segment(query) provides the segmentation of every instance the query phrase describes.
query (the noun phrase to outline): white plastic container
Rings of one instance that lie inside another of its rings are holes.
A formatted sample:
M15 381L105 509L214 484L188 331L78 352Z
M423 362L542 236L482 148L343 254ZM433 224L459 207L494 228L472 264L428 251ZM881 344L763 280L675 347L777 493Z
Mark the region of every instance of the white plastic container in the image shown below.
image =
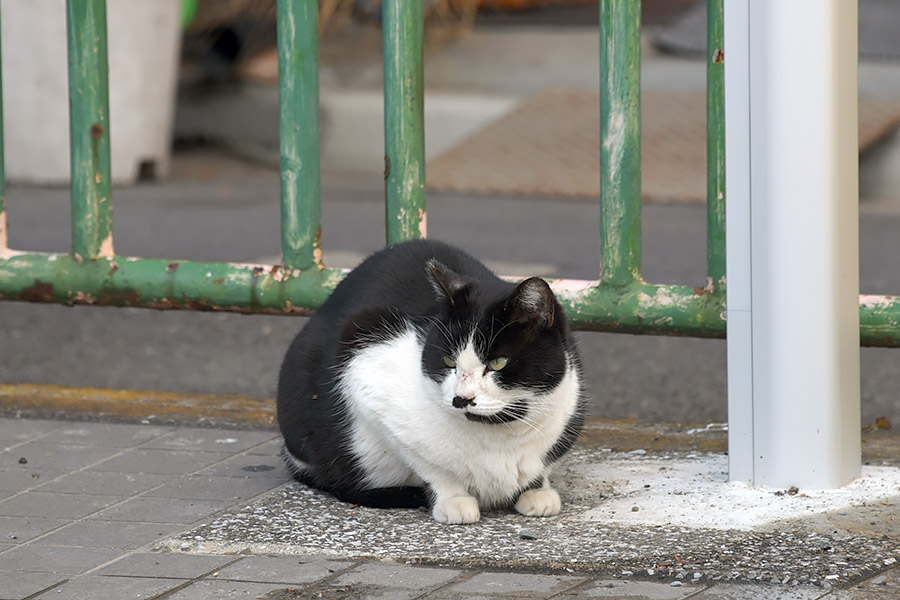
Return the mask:
M65 0L1 0L4 136L7 180L40 184L67 184L70 171L67 45ZM169 166L177 73L181 39L180 18L181 0L107 0L107 22L109 61L111 161L113 182L134 183L143 171L158 177L166 176Z

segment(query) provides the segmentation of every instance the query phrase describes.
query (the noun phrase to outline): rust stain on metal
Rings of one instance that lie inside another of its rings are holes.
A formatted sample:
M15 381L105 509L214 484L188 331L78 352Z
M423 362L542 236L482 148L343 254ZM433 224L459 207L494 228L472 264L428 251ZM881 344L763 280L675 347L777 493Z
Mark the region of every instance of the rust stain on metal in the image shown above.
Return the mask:
M114 275L118 270L119 268L117 263L111 260L110 264L111 268L108 274L110 276Z
M219 285L224 284L225 280L224 278L218 278L213 280L213 284Z
M391 165L389 156L385 154L384 161L384 178L386 181L389 177L391 169Z
M54 288L52 284L42 282L38 280L35 280L34 284L25 290L20 295L21 299L28 302L49 302L53 301L54 292Z
M714 64L720 64L724 62L724 51L721 49L717 49L714 54L713 61Z
M179 263L175 262L167 265L167 271L176 271L179 267Z
M95 123L91 126L90 131L91 137L95 140L99 138L103 135L103 129L101 125L97 123Z
M252 269L252 277L254 278L258 278L260 274L262 274L263 273L265 269L261 266L257 266Z

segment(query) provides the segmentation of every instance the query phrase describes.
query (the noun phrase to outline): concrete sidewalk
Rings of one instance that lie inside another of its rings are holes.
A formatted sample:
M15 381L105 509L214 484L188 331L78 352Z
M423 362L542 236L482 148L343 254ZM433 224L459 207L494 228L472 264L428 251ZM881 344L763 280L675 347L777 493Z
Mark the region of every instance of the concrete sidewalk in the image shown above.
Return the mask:
M450 527L434 523L427 514L414 511L381 511L350 507L291 482L278 457L279 435L272 429L199 428L164 423L165 419L149 416L147 424L3 418L0 426L0 598L171 598L175 599L276 598L681 598L718 599L783 598L884 599L900 597L900 528L894 506L900 499L900 486L820 515L817 520L779 521L774 527L751 523L731 506L732 525L716 523L715 491L704 500L689 499L692 510L664 516L672 525L654 525L649 493L659 487L658 498L673 500L690 493L704 464L713 465L711 489L736 488L719 480L724 455L706 450L721 449L725 434L716 428L592 423L577 451L562 465L556 479L566 504L560 517L535 520L499 511L488 513L479 525ZM792 502L808 516L817 493L744 489L738 494L760 493L767 504ZM883 438L866 438L869 463L896 463L900 442L885 431ZM898 471L889 466L880 471L882 483ZM689 513L702 520L703 528L684 520ZM617 516L600 514L626 506Z

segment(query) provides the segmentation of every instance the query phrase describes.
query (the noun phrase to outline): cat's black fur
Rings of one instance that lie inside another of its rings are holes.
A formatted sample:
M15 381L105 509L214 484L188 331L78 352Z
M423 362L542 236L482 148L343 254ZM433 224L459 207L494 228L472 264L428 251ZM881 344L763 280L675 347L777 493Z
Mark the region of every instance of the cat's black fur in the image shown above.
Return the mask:
M427 488L403 486L367 490L362 483L365 474L352 450L346 400L336 385L343 364L359 350L413 326L424 341L420 365L425 375L439 382L447 373L442 358L464 343L474 326L485 340L491 339L491 347L479 347L485 357L510 356L509 366L496 373L498 387L530 388L537 393L556 387L569 365L580 371L574 340L569 332L562 309L541 279L518 286L500 279L473 257L447 244L421 240L394 245L370 256L345 278L297 336L286 353L280 372L277 399L278 419L285 441L284 452L309 466L300 470L287 455L287 462L297 479L347 502L372 507L418 507L430 502ZM544 463L554 462L572 446L583 424L582 401L553 447L544 455ZM513 409L507 419L520 418Z

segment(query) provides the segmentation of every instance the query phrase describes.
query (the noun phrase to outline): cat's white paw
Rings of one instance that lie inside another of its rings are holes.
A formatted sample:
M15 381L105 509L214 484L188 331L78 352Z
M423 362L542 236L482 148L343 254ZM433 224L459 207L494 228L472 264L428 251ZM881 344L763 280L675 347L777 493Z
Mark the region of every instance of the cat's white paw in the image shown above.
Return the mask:
M434 519L439 522L451 524L465 524L478 522L480 518L480 512L477 500L471 496L456 496L444 499L438 499L435 503L432 513Z
M515 507L518 513L528 516L552 516L558 514L561 509L561 500L557 491L551 488L541 488L537 489L527 490L520 495Z

